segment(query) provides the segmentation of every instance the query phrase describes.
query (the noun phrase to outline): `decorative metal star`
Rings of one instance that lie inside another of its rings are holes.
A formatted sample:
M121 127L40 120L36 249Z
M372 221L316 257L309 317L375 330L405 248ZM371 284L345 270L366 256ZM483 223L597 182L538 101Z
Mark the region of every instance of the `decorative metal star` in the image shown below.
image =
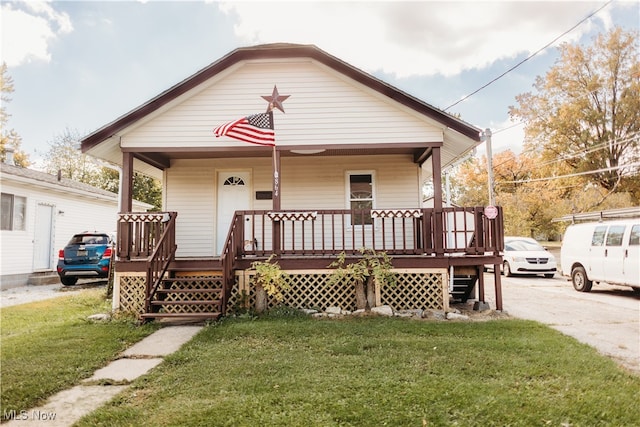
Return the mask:
M262 96L262 98L269 102L267 109L267 112L271 112L275 108L277 108L284 113L284 109L281 103L291 96L289 95L279 95L278 91L276 86L274 84L274 88L271 96Z

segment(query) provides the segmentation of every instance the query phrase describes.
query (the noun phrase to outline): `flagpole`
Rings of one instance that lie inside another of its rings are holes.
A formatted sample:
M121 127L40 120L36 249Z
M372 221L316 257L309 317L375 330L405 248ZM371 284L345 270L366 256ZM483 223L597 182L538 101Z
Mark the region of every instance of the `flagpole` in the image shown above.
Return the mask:
M273 210L277 211L281 209L280 184L280 178L279 174L280 164L280 154L279 150L277 150L274 144L272 153L273 163Z

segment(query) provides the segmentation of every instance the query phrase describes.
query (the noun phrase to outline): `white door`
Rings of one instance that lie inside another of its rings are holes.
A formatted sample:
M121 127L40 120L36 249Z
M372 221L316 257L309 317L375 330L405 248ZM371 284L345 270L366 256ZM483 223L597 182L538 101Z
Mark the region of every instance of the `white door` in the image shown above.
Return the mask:
M625 249L623 246L623 239L626 234L625 231L625 225L612 225L608 228L605 246L605 255L603 269L603 281L613 283L624 283L624 267Z
M249 210L251 207L251 197L250 172L218 172L218 179L217 206L217 254L221 254L226 240L227 236L235 211L240 210ZM249 224L245 224L245 231Z
M605 281L604 277L605 275L604 270L606 254L605 237L606 237L607 225L600 225L595 228L592 236L588 266L588 276L591 280L598 281Z
M634 224L631 228L631 232L627 241L628 242L624 260L624 283L636 287L640 287L640 224Z
M37 204L35 216L34 244L33 253L34 270L52 270L53 248L53 215L54 207L46 204Z

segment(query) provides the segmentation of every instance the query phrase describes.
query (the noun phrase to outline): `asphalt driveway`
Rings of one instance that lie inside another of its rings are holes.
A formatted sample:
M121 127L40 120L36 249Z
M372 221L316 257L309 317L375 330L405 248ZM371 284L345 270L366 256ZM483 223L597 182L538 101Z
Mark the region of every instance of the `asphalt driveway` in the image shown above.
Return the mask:
M571 282L557 275L552 280L534 276L502 277L503 311L514 317L538 321L594 347L601 353L612 358L622 365L640 374L640 295L635 295L629 287L594 284L592 291L588 293L577 292L573 288ZM495 299L493 273L485 274L485 299L495 309Z

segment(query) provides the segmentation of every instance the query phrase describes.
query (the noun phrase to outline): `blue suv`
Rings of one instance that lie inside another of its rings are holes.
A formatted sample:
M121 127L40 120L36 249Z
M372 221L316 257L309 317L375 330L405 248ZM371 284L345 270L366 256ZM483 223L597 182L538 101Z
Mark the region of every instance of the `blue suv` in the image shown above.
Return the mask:
M113 239L108 233L90 232L83 232L73 236L64 249L60 249L58 259L57 272L63 285L68 286L75 285L79 277L86 277L107 278L109 275L111 260L113 253Z

